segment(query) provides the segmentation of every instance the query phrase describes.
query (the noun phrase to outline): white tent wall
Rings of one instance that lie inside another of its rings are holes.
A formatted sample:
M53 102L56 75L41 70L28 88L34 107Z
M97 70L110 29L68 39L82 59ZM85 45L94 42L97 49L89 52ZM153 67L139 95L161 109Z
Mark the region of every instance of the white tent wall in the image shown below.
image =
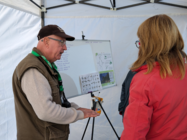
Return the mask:
M0 140L15 140L16 138L16 123L14 101L12 87L12 75L14 70L17 65L27 54L31 52L32 48L37 45L37 35L38 31L41 27L41 20L39 16L34 15L0 4L0 50L1 48L0 55L0 75L1 79L0 84Z
M121 86L131 65L137 58L138 53L138 49L135 45L135 41L139 39L136 34L139 26L145 20L151 16L140 16L136 17L132 16L133 17L104 17L96 18L90 17L83 18L85 17L63 18L46 18L46 24L56 24L63 28L65 32L76 37L76 39L81 39L81 31L84 31L87 40L111 40L112 54L113 56L115 73L117 81L117 86L103 90L99 95L104 98L103 106L107 114L119 135L120 136L123 129L122 121L122 117L118 114L118 104L120 100ZM94 139L97 140L112 140L117 139L115 134L109 124L106 118L103 114L99 117L97 117L95 122ZM178 15L168 14L176 23L182 35L185 42L185 50L187 53L187 15ZM70 140L81 139L87 120L84 120L71 124L71 129ZM91 103L91 99L90 95L85 95L83 96L77 97L69 100L75 102L84 107L90 107ZM84 140L90 139L91 135L92 122L91 120ZM83 49L79 51L84 51ZM95 94L98 95L98 93Z

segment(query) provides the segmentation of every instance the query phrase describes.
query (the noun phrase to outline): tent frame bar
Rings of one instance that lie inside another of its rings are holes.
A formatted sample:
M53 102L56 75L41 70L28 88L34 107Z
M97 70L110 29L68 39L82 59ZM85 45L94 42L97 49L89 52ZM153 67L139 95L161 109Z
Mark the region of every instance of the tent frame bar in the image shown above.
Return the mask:
M116 0L113 0L113 7L116 7Z
M182 8L183 8L187 9L187 6L185 6L169 3L161 2L161 0L140 0L142 1L146 1L142 3L132 4L134 5L129 5L117 8L116 7L116 0L113 0L113 3L112 0L110 0L110 2L112 6L112 8L104 6L88 3L85 2L90 1L92 0L81 0L77 2L76 0L65 0L71 2L71 3L64 4L62 5L58 5L51 7L46 8L46 10L42 10L45 9L44 5L39 6L39 5L32 0L30 0L32 3L41 9L41 15L42 23L42 27L45 26L44 19L45 21L45 12L48 12L46 11L52 9L56 8L63 7L79 3L81 4L97 7L105 9L114 10L119 10L128 8L137 6L146 4L150 3L154 3L166 5L171 6Z
M72 5L77 3L73 2L71 3L60 5L55 6L46 8L46 10L50 10L51 9L62 7Z
M114 5L111 0L110 1L111 5L114 10Z
M170 3L161 2L161 0L141 0L146 2L134 4L133 5L129 5L117 8L116 7L116 0L113 0L113 3L112 0L110 0L110 2L112 7L112 11L113 10L119 10L124 9L137 6L146 4L150 3L154 3L166 5L173 6L181 8L186 8L187 10L187 6L178 5ZM79 3L82 4L92 6L101 8L106 9L107 9L111 10L111 8L109 7L99 5L88 3L86 2L88 1L92 1L90 0L81 0L78 2L75 1L77 0L65 0L70 2L71 2L71 3L60 5L55 6L46 8L47 10L56 8L61 7L67 6Z
M110 10L112 8L108 7L99 5L88 3L87 3L84 1L79 1L80 5L81 4L92 6L101 8ZM111 2L111 4L113 8L113 4Z
M142 2L144 3L139 3L131 5L120 7L116 9L118 10L124 9L137 6L147 4L150 2Z
M111 6L112 6L112 10L119 10L132 7L141 5L146 4L150 3L148 2L146 2L135 4L122 7L116 8L116 0L113 0L113 2L110 0ZM90 1L92 0L82 0L78 2L78 3L91 6L97 7L105 9L107 9L111 10L111 7L108 7L94 4L88 3L85 2ZM71 5L76 4L77 4L75 0L65 0L70 2L71 2L71 3L60 5L58 5L51 7L46 8L46 10L57 8Z
M151 3L163 4L164 5L173 6L181 8L183 8L187 9L187 6L178 5L170 3L161 2L161 0L141 0L146 2L134 4L133 5L129 5L117 8L116 7L116 0L113 0L113 3L112 0L110 0L111 6L112 4L112 10L117 10L125 9L128 8L137 6L146 4ZM111 8L109 7L99 5L88 3L86 2L88 1L92 1L90 0L81 0L77 2L76 0L64 0L67 1L72 2L70 3L59 5L58 5L51 7L46 8L46 10L48 10L61 7L67 6L79 3L82 4L92 6L101 8L106 9L107 9L111 10ZM32 0L30 0L31 2L41 9L43 8L41 7L36 3Z
M171 6L182 8L183 8L187 9L187 6L184 6L170 3L162 2L160 1L162 0L155 0L154 3L166 5ZM150 3L152 2L149 0L143 0L141 1L146 1Z
M158 2L158 4L162 4L172 6L183 8L186 8L187 10L187 6L178 5L169 3L162 2Z
M41 9L43 8L40 6L32 0L30 0L32 3Z
M91 6L97 7L105 9L109 9L109 10L112 8L108 7L107 7L99 5L88 3L85 2L90 1L92 0L82 0L78 2L78 3ZM65 0L71 2L71 3L61 5L57 5L52 7L47 7L46 10L48 10L61 7L67 6L75 4L77 4L76 0ZM111 3L112 7L116 6L115 5ZM113 2L114 4L116 0L113 0Z

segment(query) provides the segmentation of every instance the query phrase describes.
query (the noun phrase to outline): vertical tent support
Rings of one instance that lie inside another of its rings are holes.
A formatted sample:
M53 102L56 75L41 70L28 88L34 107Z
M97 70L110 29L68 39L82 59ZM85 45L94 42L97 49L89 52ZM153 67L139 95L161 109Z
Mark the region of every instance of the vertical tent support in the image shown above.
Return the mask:
M44 6L44 1L42 0L41 2L41 6L40 6L32 0L30 0L32 3L41 9L41 26L44 27L45 25L45 14L46 10Z

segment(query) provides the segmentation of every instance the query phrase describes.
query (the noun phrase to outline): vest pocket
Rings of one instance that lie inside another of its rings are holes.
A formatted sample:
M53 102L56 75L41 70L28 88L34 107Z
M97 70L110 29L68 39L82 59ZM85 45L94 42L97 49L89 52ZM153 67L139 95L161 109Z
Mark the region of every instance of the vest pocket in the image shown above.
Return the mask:
M65 132L56 128L52 126L48 126L50 127L46 127L48 128L49 136L49 140L67 140L68 138L69 133L67 132Z

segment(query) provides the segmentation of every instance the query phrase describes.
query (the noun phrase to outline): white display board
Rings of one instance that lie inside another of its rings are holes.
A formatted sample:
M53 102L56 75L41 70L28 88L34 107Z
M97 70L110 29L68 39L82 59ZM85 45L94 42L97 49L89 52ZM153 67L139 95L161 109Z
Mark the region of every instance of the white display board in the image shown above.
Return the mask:
M77 40L73 41L67 41L67 49L62 55L61 59L55 62L58 68L58 70L61 75L63 83L65 93L67 97L68 98L78 96L84 94L86 94L81 91L80 79L78 78L82 75L98 72L101 81L102 89L116 85L116 82L114 72L114 68L113 64L111 48L110 41L106 40Z

